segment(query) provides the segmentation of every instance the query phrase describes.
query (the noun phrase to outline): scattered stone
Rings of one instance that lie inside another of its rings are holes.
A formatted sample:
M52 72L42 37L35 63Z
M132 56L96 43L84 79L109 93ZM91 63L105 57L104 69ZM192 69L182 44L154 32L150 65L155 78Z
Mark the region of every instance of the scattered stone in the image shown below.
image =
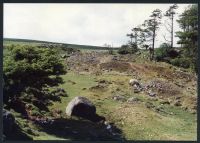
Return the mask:
M138 89L134 89L134 93L139 93L141 91Z
M147 108L151 108L151 109L155 107L156 106L152 104L154 103L148 102L146 102L145 105Z
M139 98L135 97L132 97L128 99L127 102L130 103L135 103L141 101Z
M130 78L129 85L134 86L135 85L139 86L140 84L138 80L136 79L131 79Z
M82 88L82 90L86 90L88 88Z
M155 97L156 95L157 94L151 91L149 91L148 94L150 97Z
M182 106L181 101L180 100L176 100L174 104L174 106Z
M116 95L112 97L113 100L120 101L124 102L126 100L124 96L120 95Z
M111 129L111 125L109 123L106 128L107 130Z
M158 112L165 112L163 107L162 106L158 106L154 109Z

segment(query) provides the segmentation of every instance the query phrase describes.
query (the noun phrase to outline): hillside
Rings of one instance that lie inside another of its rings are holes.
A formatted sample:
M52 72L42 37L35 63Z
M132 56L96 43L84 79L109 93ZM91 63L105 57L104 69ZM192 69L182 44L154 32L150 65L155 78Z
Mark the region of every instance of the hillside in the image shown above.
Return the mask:
M6 38L4 38L3 43L4 45L15 44L30 45L36 45L47 44L58 45L62 45L69 48L83 49L84 51L84 49L87 50L87 49L90 50L108 50L108 48L103 47L99 46L83 45L74 44L60 43L55 42L43 41L38 40L22 39ZM115 47L114 49L116 49Z
M42 117L54 122L52 123L37 122L34 120L24 118L23 114L12 109L10 111L15 115L17 122L23 133L34 140L121 140L119 141L128 140L196 140L197 136L197 117L196 113L197 107L197 78L195 74L182 68L179 68L163 62L150 61L145 57L148 57L148 52L143 52L134 54L120 55L116 53L112 55L105 51L98 51L90 50L72 53L68 57L63 57L63 63L67 68L67 73L61 76L64 82L58 86L66 91L67 96L60 96L61 101L55 101L48 106L49 112L37 111ZM68 117L65 113L66 106L75 96L80 96L87 97L95 106L98 114L106 119L112 127L112 131L108 130L104 124L100 123L95 123L85 119L77 117ZM137 79L143 88L139 90L129 85L129 79ZM15 135L11 139L18 139ZM65 54L64 52L60 54Z

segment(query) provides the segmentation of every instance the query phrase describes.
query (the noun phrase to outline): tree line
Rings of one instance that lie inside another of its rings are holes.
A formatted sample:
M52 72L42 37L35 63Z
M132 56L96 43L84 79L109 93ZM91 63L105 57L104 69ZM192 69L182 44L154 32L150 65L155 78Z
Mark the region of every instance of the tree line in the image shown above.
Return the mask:
M144 20L142 24L132 28L130 34L127 34L128 37L130 37L130 41L128 42L128 46L131 47L133 52L137 52L139 49L139 47L144 49L149 50L150 60L155 60L155 44L159 28L162 26L161 20L164 16L166 18L165 22L162 24L165 26L166 32L169 36L168 39L165 34L163 36L166 42L164 44L168 46L168 50L171 49L175 48L174 45L174 38L175 36L179 38L177 44L179 44L181 48L181 54L182 58L186 58L190 60L190 65L193 69L197 70L197 50L198 28L198 5L192 4L194 5L189 5L179 17L176 21L181 29L181 31L174 31L174 26L176 11L178 7L178 5L176 4L172 4L168 9L168 10L163 13L160 9L155 9L151 14L148 19Z

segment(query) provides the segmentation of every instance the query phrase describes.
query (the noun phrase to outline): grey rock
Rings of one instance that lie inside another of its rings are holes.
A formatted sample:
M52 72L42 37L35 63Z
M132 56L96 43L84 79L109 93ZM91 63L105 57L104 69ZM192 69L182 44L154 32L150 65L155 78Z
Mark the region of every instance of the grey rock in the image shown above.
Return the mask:
M3 131L6 136L10 134L12 134L13 131L15 126L15 117L8 111L4 109L3 110Z
M128 99L127 102L130 103L135 103L140 101L141 100L136 97L132 97Z
M90 101L86 98L84 97L79 96L75 97L75 98L71 100L66 108L66 114L69 116L75 116L82 117L88 119L94 119L96 116L96 108L91 101Z
M150 91L149 93L148 91L148 95L151 97L155 97L156 95L156 93Z
M113 100L120 101L125 101L126 100L124 96L120 95L116 95L112 97Z

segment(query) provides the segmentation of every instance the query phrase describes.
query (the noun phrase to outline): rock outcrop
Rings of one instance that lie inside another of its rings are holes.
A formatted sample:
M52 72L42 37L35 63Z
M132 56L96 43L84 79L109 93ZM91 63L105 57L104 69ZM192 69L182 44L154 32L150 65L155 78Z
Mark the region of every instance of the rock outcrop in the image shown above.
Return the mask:
M80 117L96 122L104 119L104 117L101 117L96 114L96 108L91 101L90 101L86 98L84 97L78 96L76 97L70 101L67 107L66 108L66 114L69 116L75 116Z

